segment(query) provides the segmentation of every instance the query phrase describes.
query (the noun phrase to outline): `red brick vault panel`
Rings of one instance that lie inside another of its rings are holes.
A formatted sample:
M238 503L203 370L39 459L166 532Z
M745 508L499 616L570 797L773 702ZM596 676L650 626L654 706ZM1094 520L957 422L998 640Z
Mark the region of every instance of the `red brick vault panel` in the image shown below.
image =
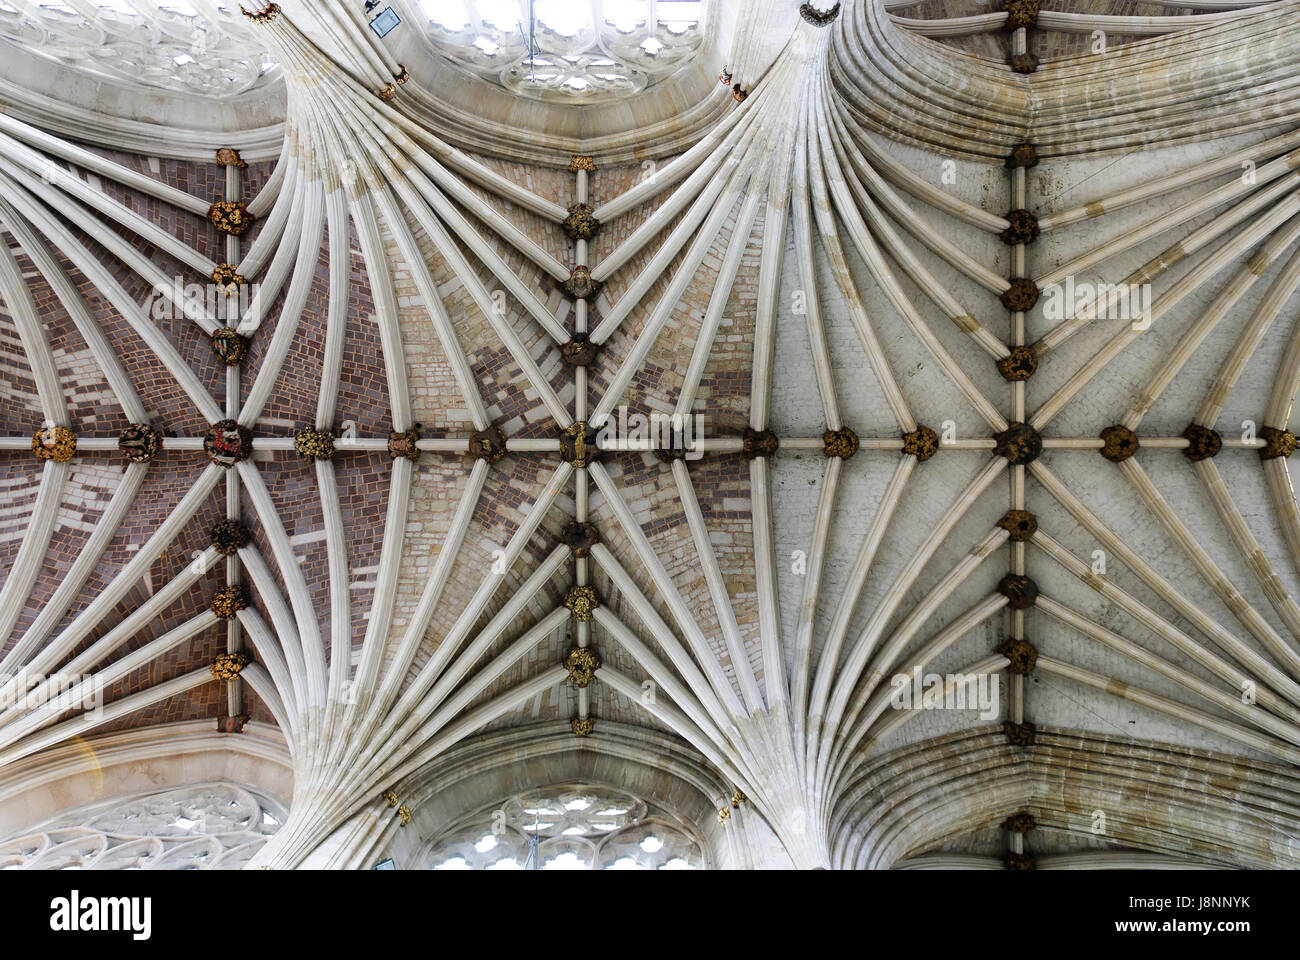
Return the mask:
M108 178L93 177L95 184L104 194L121 203L133 212L165 230L190 247L219 263L225 259L224 237L216 232L203 216L183 210L179 210L155 198L126 187ZM212 163L149 157L103 149L91 148L96 154L209 203L225 199L225 169Z
M555 436L557 425L465 286L419 229L412 224L490 418L514 438ZM560 459L553 454L512 454L492 467L417 667L477 590L494 551L510 541ZM350 422L359 437L383 436L392 426L386 371L370 284L350 220L344 262L349 281L343 359L333 429ZM387 454L339 452L333 461L346 542L351 616L349 647L355 651L369 625L392 471ZM670 471L651 455L608 456L608 467L707 633L719 633ZM328 235L323 231L307 298L254 434L285 437L314 422L327 334L330 258ZM696 408L710 416L708 434L736 435L747 422L760 223L756 224L699 388ZM316 471L289 451L254 458L287 534L329 650L329 567ZM464 436L470 429L437 341L428 337L428 313L409 288L409 269L389 247L414 413L426 436ZM711 536L724 541L718 559L730 582L744 636L751 632L752 571L741 555L753 546L748 531L748 472L742 457L728 456L689 467ZM672 409L729 236L727 226L698 270L624 399L633 412L649 413ZM147 346L79 272L70 270L155 422L168 432L197 437L208 425ZM65 627L148 538L206 465L200 454L167 451L151 465L136 505L59 629ZM107 395L103 372L78 360L88 350L61 306L43 284L36 289L73 408L74 428L86 435L113 436L126 420ZM103 507L101 495L76 504L45 563L19 627L27 625L55 588ZM680 254L599 355L591 371L590 398L598 402L684 257ZM110 193L140 215L220 262L225 243L205 221L114 186ZM177 647L161 663L133 672L109 693L124 696L159 680L204 667L224 646L224 630L212 629ZM225 397L225 371L196 323L162 317L155 322L219 404ZM573 370L560 362L559 349L512 298L507 298L507 319L566 407L572 400ZM483 615L483 623L554 547L574 506L568 484ZM467 458L425 453L420 468L446 493L424 498L426 514L408 514L406 522L444 528L459 499L454 491L474 464ZM224 173L216 165L163 162L105 152L134 170L206 199L224 193ZM225 511L221 484L149 574L155 588L176 574L209 540L209 528ZM117 721L114 728L223 713L222 685L214 682ZM552 279L486 229L483 238L572 331L575 313ZM224 577L219 567L190 588L114 657L154 638L202 610ZM573 245L554 224L484 192L486 200L564 263L573 263ZM569 171L487 162L511 179L566 204L576 187ZM252 340L239 379L246 394L265 367L289 286L286 282ZM588 259L596 263L654 210L659 197L604 226ZM241 513L279 591L286 589L261 519L245 492ZM591 198L601 203L630 186L646 171L636 165L596 173ZM148 304L152 289L84 235L80 237L138 303ZM635 278L671 230L671 224L611 279L606 291L615 298ZM593 517L630 571L644 573L597 495ZM593 701L598 716L648 722L636 706L604 690ZM571 714L572 690L562 689L523 711L532 720ZM92 643L148 596L151 584L141 582L81 646ZM137 241L136 246L168 275L203 280L155 249ZM566 571L534 598L538 616L558 603L569 575ZM254 197L274 167L267 162L244 170L243 198ZM424 580L416 574L399 592L395 631ZM562 630L527 663L562 654ZM477 276L494 291L500 283L461 245ZM609 300L592 302L589 327L598 328ZM491 688L496 691L529 675L526 663ZM635 673L625 653L610 649L610 664ZM82 482L111 492L111 477L98 473ZM248 712L270 716L245 684ZM14 546L0 538L0 556L12 556ZM253 605L265 606L254 587Z
M0 514L0 588L11 572L13 563L22 545L38 495L41 471L34 467L32 458L25 453L0 453L0 495L3 499L3 510Z
M291 435L298 430L314 426L326 343L326 312L328 300L328 268L327 250L321 248L307 301L276 377L272 393L258 419L257 432L280 436ZM284 298L283 292L278 301L276 320L265 323L254 336L250 350L247 381L242 385L245 395L261 376L269 358L268 354L276 327L286 319L283 314Z
M344 354L337 403L336 423L352 420L359 436L381 436L393 428L386 368L379 329L374 321L375 307L369 276L365 269L355 231L349 222L349 267L350 283L344 344ZM394 364L399 366L405 362L405 357L393 358Z
M69 569L81 553L101 520L111 498L117 491L125 471L116 457L83 457L62 487L60 508L55 527L40 570L18 621L17 630L25 631L62 583Z
M61 252L52 251L120 362L150 421L165 435L200 436L208 423L159 359L109 301ZM56 529L9 643L22 636L56 591L100 519L121 478L124 464L115 452L81 452L63 489ZM115 437L128 422L108 388L106 378L66 310L24 253L18 260L34 298L55 359L74 431L81 437ZM147 469L144 480L122 523L53 634L63 631L101 593L155 531L208 465L200 453L166 449ZM224 396L225 368L212 353L206 333L192 321L153 310L154 288L82 231L68 225L75 237L145 312L219 404ZM219 486L147 573L75 648L73 657L112 629L209 546L211 526L223 513ZM224 242L203 217L175 209L102 178L95 178L95 185L150 222L215 260L224 259ZM225 645L224 630L213 628L170 651L162 660L127 676L105 693L109 700L145 689L153 682L205 667ZM201 198L218 198L224 189L224 173L216 165L158 161L101 150L113 160ZM220 580L219 569L209 572L103 662L110 663L203 611ZM117 722L115 727L193 717L213 717L222 711L213 692L201 688ZM208 279L109 223L165 275L182 281L206 283ZM24 452L3 454L5 476L39 476L40 465ZM15 404L0 404L5 432L29 432L39 417L13 415ZM17 541L0 541L7 568ZM20 510L29 508L21 494L10 501Z
M146 410L156 426L182 436L199 436L208 424L161 360L103 295L62 255L57 256L60 264L84 299L91 316L104 334ZM197 324L187 318L169 319L164 316L153 321L213 397L219 400L224 396L224 368L212 352L207 335ZM154 292L152 287L83 234L81 238L91 254L98 258L136 303L147 309ZM41 315L42 323L53 322L57 331L62 307L55 309L51 299ZM81 430L79 420L74 417L73 429Z
M18 264L36 306L56 367L70 419L79 435L115 436L129 423L100 366L62 302L58 299L46 277L37 271L27 253L19 253ZM18 428L35 426L30 420Z
M314 465L288 452L259 462L258 467L276 508L278 518L290 540L296 566L306 585L324 645L327 651L333 650L332 625L330 615L329 562L320 489ZM265 535L265 521L254 511L245 514L250 527L258 527L257 540L267 563L279 579L282 575ZM345 495L342 485L338 483L341 506ZM354 455L341 453L336 460Z
M133 504L70 607L54 629L55 636L70 625L76 616L100 595L124 565L130 561L198 478L201 468L199 455L165 451L151 464ZM15 638L27 629L58 586L87 533L85 516L97 519L98 509L79 515L65 509L31 593L15 627ZM150 568L149 579L155 589L170 581L210 543L210 528L220 515L218 492L212 493L172 544ZM149 593L151 587L141 580L77 649L83 649L129 614ZM85 473L104 469L109 464L120 470L115 456L101 454L86 458ZM32 461L27 454L5 456L22 456L28 464ZM77 503L79 513L87 504Z
M351 640L353 649L359 648L365 636L374 599L373 581L380 561L392 474L391 461L386 453L350 454L336 456L334 463L346 545L351 605Z

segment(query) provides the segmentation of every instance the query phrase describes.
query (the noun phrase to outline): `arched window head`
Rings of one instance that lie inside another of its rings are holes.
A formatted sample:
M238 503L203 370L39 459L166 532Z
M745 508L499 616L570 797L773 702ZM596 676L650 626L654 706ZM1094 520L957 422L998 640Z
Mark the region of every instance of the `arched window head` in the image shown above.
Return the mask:
M555 786L510 797L505 802L479 811L449 828L429 846L421 865L440 870L486 869L491 870L541 869L545 870L640 869L700 869L703 865L701 846L675 818L631 795L603 787L581 786Z
M428 19L429 34L439 52L456 63L522 96L576 103L590 103L623 97L640 91L680 69L704 46L708 24L703 0L604 0L597 19L592 4L570 0L420 0L420 9Z
M245 788L225 783L209 783L159 792L126 796L98 802L63 814L0 843L0 869L241 869L283 823L285 813L277 804Z
M0 37L37 54L93 74L135 84L215 98L227 98L248 91L271 77L279 69L248 29L236 3L223 0L203 4L203 12L186 0L149 0L145 4L123 0L91 0L74 5L63 0L0 0ZM84 12L88 8L96 9L93 18Z

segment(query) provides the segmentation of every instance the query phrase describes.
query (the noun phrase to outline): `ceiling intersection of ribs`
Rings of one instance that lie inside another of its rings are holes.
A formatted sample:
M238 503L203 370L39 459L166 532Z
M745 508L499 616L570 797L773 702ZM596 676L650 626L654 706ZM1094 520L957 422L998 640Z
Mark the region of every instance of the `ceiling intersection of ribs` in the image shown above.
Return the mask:
M85 673L107 688L105 711L60 715L8 705L0 717L0 763L114 724L217 713L226 729L273 719L290 745L296 778L287 822L250 862L291 868L376 816L384 831L401 830L405 783L477 731L564 718L579 749L600 750L600 723L638 724L681 736L734 786L717 800L722 821L760 817L797 867L847 865L867 856L845 810L881 750L971 727L971 715L895 703L895 676L940 669L972 681L994 676L1006 705L976 723L1023 760L1041 730L1082 726L1124 736L1111 701L1204 732L1211 747L1296 763L1300 733L1294 585L1300 526L1287 472L1288 420L1300 367L1294 331L1276 323L1300 280L1294 133L1272 129L1170 174L1123 167L1135 184L1080 204L1037 158L1083 151L1083 133L1030 142L1002 78L1000 126L970 139L1006 166L961 164L962 187L945 191L876 136L882 124L850 38L883 12L849 2L835 19L803 18L769 71L727 78L734 108L691 149L654 167L604 167L598 154L543 169L466 154L402 112L403 68L370 36L345 34L346 66L329 58L284 14L267 7L257 25L283 65L288 98L285 151L272 167L225 156L202 195L4 117L0 131L0 217L13 242L0 263L7 336L22 356L3 439L24 533L4 541L4 671ZM1154 291L1140 320L1038 302L1092 273ZM702 438L634 447L626 414L706 414ZM1250 469L1271 525L1244 513L1223 482ZM170 276L211 277L223 290L214 307L176 293ZM45 547L88 500L66 558ZM93 400L59 382L79 352ZM1200 541L1202 513L1229 535L1212 550ZM1195 494L1209 502L1193 525L1182 510ZM1170 427L1176 396L1196 415ZM1028 858L1023 835L1012 830L1010 855ZM1207 369L1198 347L1224 355Z

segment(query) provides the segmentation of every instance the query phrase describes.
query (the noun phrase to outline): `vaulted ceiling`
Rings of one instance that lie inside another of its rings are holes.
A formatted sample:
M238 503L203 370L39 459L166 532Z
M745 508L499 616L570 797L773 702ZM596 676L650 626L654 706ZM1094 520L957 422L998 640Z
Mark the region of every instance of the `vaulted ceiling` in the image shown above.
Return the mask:
M428 838L538 784L523 777L599 778L689 822L716 866L1295 865L1300 753L1300 514L1288 474L1289 418L1300 375L1300 192L1296 84L1300 3L1072 4L883 3L596 4L581 25L538 10L539 54L498 67L500 4L393 3L402 23L380 39L358 4L292 2L239 13L223 4L8 2L0 28L39 79L25 86L7 71L0 125L0 674L74 678L67 702L37 703L11 678L0 715L0 790L66 759L68 744L137 737L159 756L189 723L284 746L287 819L250 861L254 866L358 865L395 846L410 820ZM897 701L912 674L966 678L981 710ZM637 423L677 417L693 431L687 443L635 435ZM563 56L587 86L520 74ZM121 58L136 48L175 66L134 73ZM179 50L188 41L240 59L240 69Z

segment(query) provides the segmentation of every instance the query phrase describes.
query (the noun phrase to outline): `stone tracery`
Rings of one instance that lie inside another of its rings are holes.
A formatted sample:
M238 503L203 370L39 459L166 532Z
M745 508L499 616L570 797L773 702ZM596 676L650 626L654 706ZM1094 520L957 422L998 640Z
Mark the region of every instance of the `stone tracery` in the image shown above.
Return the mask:
M632 796L601 788L553 787L509 799L434 838L418 859L432 869L699 869L704 863L700 845L662 813L648 808L645 802ZM529 842L534 835L541 840L531 861Z
M600 5L603 16L594 21L590 9L578 4L537 3L532 22L528 16L529 5L507 0L420 0L417 15L427 19L429 35L436 50L466 68L521 95L586 103L631 96L688 62L701 48L709 25L703 0L669 0L651 5L641 0L611 0ZM530 31L536 53L529 54Z
M0 869L206 869L229 870L241 869L282 823L284 813L271 801L234 784L214 783L103 801L67 813L22 836L0 842Z
M278 66L245 30L236 4L216 3L201 5L210 13L205 16L185 2L159 2L138 6L117 0L99 0L73 5L57 0L9 0L0 6L0 39L21 45L39 55L115 79L215 98L232 98L276 79Z

